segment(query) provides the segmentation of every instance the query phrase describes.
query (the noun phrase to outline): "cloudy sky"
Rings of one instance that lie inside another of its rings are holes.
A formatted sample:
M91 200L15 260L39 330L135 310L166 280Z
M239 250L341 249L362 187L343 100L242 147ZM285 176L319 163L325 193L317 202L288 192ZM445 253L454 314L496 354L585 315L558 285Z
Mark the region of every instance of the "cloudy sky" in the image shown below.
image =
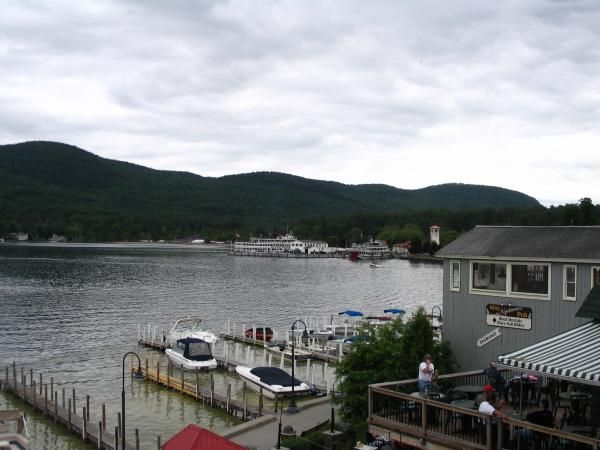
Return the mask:
M384 183L403 188L415 188L447 182L457 182L497 185L522 191L549 205L576 201L585 195L600 202L600 4L597 0L511 1L346 0L232 1L156 0L122 1L0 0L0 144L39 139L68 142L105 157L133 162L159 169L184 170L207 176L267 170L350 183Z

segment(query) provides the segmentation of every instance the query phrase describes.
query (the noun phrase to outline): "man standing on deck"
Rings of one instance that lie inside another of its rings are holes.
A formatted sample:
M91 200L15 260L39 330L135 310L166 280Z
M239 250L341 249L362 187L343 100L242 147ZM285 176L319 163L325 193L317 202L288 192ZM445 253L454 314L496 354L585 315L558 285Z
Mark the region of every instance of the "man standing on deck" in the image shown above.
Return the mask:
M419 392L425 392L425 390L430 391L432 387L432 379L434 371L434 367L431 356L427 353L424 357L424 361L420 363L419 367L418 380L418 386Z

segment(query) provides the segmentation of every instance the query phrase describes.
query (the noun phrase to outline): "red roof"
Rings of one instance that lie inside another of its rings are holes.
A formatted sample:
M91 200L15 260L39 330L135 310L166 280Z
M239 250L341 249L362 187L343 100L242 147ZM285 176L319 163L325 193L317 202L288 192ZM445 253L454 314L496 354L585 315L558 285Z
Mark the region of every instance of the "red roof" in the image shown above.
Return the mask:
M241 446L210 431L193 424L189 424L161 446L163 450L247 450L246 447Z
M441 227L435 224L430 227L431 228L441 228Z

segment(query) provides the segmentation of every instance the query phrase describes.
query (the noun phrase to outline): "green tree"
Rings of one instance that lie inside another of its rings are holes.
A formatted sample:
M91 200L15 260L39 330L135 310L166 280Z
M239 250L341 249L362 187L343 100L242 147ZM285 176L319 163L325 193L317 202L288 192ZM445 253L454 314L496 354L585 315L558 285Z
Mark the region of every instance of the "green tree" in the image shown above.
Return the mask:
M339 385L339 390L344 394L340 400L340 410L345 420L355 424L362 422L366 419L368 407L368 384L416 378L418 366L424 354L429 353L434 357L434 362L441 373L448 373L453 370L454 364L451 350L447 343L441 344L434 341L431 324L423 308L419 308L405 324L400 317L386 325L377 327L366 324L360 333L367 337L354 343L350 352L336 368L336 375Z

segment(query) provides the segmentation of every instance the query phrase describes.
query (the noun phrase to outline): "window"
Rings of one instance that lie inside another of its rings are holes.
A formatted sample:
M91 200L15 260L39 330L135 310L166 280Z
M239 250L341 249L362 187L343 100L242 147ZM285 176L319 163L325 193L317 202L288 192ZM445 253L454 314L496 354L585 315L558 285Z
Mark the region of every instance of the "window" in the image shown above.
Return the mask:
M563 299L567 300L576 301L576 283L577 273L576 266L572 265L565 265L563 271Z
M592 288L595 286L600 285L600 267L592 267Z
M472 264L472 288L474 289L506 292L506 272L507 265L505 264L481 263L477 262Z
M460 291L460 261L450 261L450 291Z
M549 279L548 272L549 266L546 264L511 264L511 292L518 293L535 294L547 296L548 295L549 289Z

